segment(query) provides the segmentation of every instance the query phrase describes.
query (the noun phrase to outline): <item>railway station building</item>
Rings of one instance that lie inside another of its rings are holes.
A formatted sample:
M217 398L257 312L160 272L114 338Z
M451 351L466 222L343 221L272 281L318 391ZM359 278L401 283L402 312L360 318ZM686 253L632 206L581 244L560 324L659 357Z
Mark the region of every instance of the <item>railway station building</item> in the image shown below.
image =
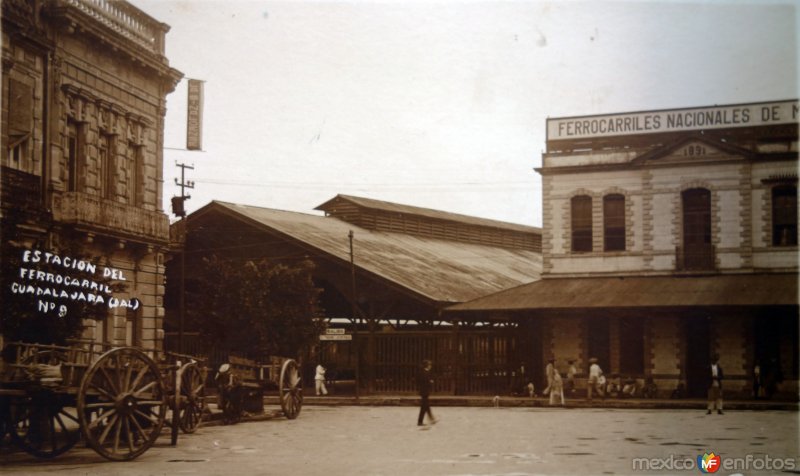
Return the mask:
M516 322L527 337L535 362L555 358L557 369L565 374L569 359L577 363L579 385L585 385L590 357L597 358L606 375L654 380L660 396L668 397L680 386L686 396L705 396L710 355L718 354L725 373L725 392L728 397L753 397L754 367L760 366L763 390L789 398L798 398L798 194L798 100L547 119L547 145L539 170L543 180L542 279L448 308L443 314L448 321L492 320Z
M170 66L165 54L165 35L170 28L125 1L57 0L2 0L2 107L1 212L4 225L3 244L57 256L64 267L60 283L31 273L4 277L34 292L19 299L40 299L37 288L49 294L80 290L101 298L108 311L104 319L85 319L84 338L111 345L135 345L150 350L160 349L162 342L164 259L169 243L169 219L162 209L163 135L166 99L183 75ZM69 267L69 263L80 263L84 259L95 261L100 274L109 269L108 278L123 289L108 294L86 286L67 289L64 278L92 281L99 276Z
M433 359L438 374L436 392L448 394L507 392L511 374L518 368L528 346L518 339L515 328L504 323L472 321L458 326L443 320L442 311L449 306L537 280L541 269L541 230L536 228L349 195L338 195L317 207L325 216L213 201L172 226L176 235L185 235L185 288L191 290L199 261L213 253L226 259L242 261L264 258L276 263L310 259L315 265L314 284L323 291L320 298L327 327L342 332L342 340L324 340L324 335L306 364L308 371L321 359L337 379L352 380L359 368L361 391L371 393L416 393L416 374L422 359ZM172 259L167 265L167 347L177 349L179 319L178 284L180 280L179 259ZM187 353L209 353L213 366L227 358L217 350L200 349L191 325L186 323L183 347Z

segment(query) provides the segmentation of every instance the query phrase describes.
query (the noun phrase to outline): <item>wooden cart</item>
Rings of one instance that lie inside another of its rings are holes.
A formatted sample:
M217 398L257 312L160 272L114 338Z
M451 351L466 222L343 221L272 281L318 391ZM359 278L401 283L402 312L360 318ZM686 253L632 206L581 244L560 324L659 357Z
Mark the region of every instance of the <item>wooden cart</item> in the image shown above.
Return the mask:
M95 343L75 342L67 346L9 343L4 350L4 371L0 379L0 420L13 442L28 453L41 458L53 458L72 448L81 438L101 456L114 461L132 460L150 449L161 432L170 409L174 444L177 439L177 427L186 432L194 432L201 423L205 407L205 367L188 356L168 355L158 363L142 350L131 347L99 349Z
M277 387L279 394L279 400L282 412L289 419L296 419L301 411L303 398L299 364L293 358L271 357L269 363L262 364L250 359L230 355L228 359L228 364L231 373L235 379L244 401L239 402L240 408L233 409L228 406L224 408L220 407L223 411L223 420L226 424L238 422L241 415L240 410L258 413L263 412L263 394L271 388Z

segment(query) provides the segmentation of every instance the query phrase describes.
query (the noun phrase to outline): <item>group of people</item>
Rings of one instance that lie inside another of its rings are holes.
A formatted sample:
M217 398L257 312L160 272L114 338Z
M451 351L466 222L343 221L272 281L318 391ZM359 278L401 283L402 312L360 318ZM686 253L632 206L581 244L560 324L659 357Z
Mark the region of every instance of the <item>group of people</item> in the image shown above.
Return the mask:
M655 398L658 389L652 378L648 377L642 387L633 376L612 375L610 381L605 375L596 358L592 357L589 361L586 398L590 401L596 396L603 398L607 396ZM542 394L549 397L549 405L566 405L565 395L574 395L576 391L575 377L578 373L574 360L568 360L568 368L564 378L556 367L556 358L550 358L545 369L547 385ZM433 415L429 398L434 386L434 380L431 360L424 360L417 378L417 385L420 397L420 406L417 424L423 427L426 415L432 425L438 421ZM723 414L722 387L724 376L722 367L719 363L719 355L714 354L708 367L708 415L715 411L719 414ZM321 364L316 367L315 383L317 395L326 395L325 378L326 369ZM763 384L760 366L756 364L754 371L753 392L757 398ZM536 396L535 388L532 382L528 382L522 387L532 397ZM515 373L514 385L518 385L520 381L519 377L525 376L522 365L519 375ZM683 393L681 386L672 394L673 398L680 398ZM774 392L771 383L769 393ZM678 397L674 395L679 392Z

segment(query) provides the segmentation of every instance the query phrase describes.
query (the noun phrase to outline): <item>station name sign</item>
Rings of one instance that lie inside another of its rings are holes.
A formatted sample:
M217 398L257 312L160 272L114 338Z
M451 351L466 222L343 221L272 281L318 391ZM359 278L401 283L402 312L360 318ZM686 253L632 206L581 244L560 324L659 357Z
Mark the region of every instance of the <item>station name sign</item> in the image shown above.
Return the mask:
M203 88L204 84L202 80L188 79L187 104L187 137L186 146L187 150L202 150L202 133L203 111Z
M547 119L547 140L573 140L616 136L684 131L787 124L797 124L800 113L797 100L775 102L696 108L639 112L563 118Z
M341 328L327 328L325 334L320 335L320 341L352 341L352 334L345 334L345 329Z

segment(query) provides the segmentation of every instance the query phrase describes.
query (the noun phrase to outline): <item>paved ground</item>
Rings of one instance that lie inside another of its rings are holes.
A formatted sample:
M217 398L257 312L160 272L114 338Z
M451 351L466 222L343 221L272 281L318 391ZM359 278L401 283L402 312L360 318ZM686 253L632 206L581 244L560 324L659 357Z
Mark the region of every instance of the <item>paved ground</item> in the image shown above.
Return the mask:
M794 472L800 474L798 451L798 412L777 411L730 411L721 416L694 410L578 409L458 407L434 408L439 424L421 429L416 426L416 408L410 407L305 406L298 420L290 421L280 417L228 426L210 426L181 438L177 447L168 447L168 435L135 462L109 463L85 448L77 448L55 460L41 463L21 453L3 454L2 474L42 474L58 471L58 475L273 475L277 476L426 475L460 476L471 475L523 476L545 474L647 474L633 470L633 458L660 458L651 464L661 464L669 460L695 460L699 454L712 451L726 459L750 456L758 460L791 457L798 465ZM782 472L774 469L759 471L720 471L716 474L773 474ZM694 467L687 471L661 470L661 474L702 474Z

